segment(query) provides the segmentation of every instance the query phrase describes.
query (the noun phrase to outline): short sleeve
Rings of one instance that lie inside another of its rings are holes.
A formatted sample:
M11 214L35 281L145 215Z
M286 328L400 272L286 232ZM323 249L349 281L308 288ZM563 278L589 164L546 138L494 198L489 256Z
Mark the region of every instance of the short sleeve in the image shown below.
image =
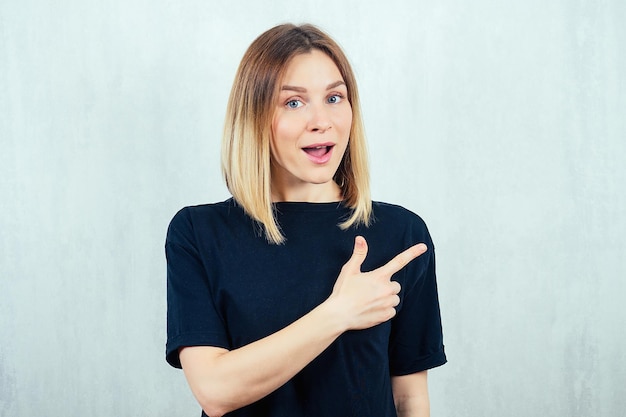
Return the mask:
M405 293L402 298L401 307L392 322L389 350L390 372L393 376L405 375L426 370L445 364L447 361L444 349L441 319L435 269L435 250L425 225L419 220L420 226L412 231L411 244L425 242L428 247L427 252L408 265L406 270Z
M178 349L188 346L212 346L229 348L228 337L223 322L214 305L208 274L198 247L189 209L185 208L178 212L171 221L167 233L165 248L167 263L167 328L166 361L174 367L181 368Z

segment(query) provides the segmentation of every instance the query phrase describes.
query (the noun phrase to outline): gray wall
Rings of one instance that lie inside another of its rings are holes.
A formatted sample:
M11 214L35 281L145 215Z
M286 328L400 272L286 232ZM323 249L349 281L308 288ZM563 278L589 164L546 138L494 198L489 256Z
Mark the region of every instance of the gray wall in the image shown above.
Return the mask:
M337 38L351 57L359 80L370 145L374 198L404 205L426 218L437 245L439 282L449 364L430 373L433 416L621 416L626 408L625 332L626 222L626 4L621 0L500 1L486 0L303 2L154 1L142 0L83 1L1 0L0 5L0 416L196 416L200 413L180 371L170 369L164 361L165 289L164 233L171 216L184 205L221 200L228 196L219 173L219 141L227 96L238 61L249 43L262 31L282 21L315 22Z

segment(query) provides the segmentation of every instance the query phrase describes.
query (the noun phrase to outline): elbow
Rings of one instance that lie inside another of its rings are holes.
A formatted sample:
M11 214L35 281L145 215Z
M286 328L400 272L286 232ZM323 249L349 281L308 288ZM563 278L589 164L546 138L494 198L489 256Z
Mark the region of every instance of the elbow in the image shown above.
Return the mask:
M203 405L202 408L205 414L210 417L221 417L226 413L222 411L217 411L220 409L216 408L209 408L209 406L205 405ZM216 411L211 411L214 410Z
M222 417L227 413L237 408L223 400L222 396L218 395L214 392L206 392L196 393L196 398L198 402L202 408L205 414L210 417Z
M182 348L179 354L182 366L189 385L194 396L206 415L213 417L220 417L240 407L237 391L233 389L233 382L229 372L224 370L220 357L226 353L227 349L199 346L198 347Z
M202 401L200 404L205 414L210 417L220 417L224 416L227 412L231 411L219 404L214 402L210 402Z
M202 407L205 414L210 417L222 417L225 413L226 412L216 411L211 411L211 409L204 406Z

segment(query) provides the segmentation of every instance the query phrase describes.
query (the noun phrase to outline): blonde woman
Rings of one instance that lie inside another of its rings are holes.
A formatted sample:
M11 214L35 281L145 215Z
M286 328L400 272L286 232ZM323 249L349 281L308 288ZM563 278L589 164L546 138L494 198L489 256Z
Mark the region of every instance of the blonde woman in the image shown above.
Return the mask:
M223 202L185 208L176 214L169 227L166 242L168 266L168 336L165 356L172 366L181 367L205 416L340 417L429 416L427 370L445 363L435 272L434 248L423 220L404 208L370 200L366 149L355 77L343 52L330 37L312 25L274 27L258 37L244 55L235 78L227 110L222 152L223 172L232 198Z

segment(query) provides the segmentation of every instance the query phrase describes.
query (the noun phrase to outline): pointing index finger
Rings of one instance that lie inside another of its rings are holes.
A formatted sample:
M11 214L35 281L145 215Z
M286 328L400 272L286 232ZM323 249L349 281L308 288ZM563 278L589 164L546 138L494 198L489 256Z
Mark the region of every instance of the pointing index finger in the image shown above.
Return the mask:
M397 255L383 266L380 268L385 272L391 275L399 271L407 265L411 261L427 251L427 247L424 243L420 243L410 247Z

